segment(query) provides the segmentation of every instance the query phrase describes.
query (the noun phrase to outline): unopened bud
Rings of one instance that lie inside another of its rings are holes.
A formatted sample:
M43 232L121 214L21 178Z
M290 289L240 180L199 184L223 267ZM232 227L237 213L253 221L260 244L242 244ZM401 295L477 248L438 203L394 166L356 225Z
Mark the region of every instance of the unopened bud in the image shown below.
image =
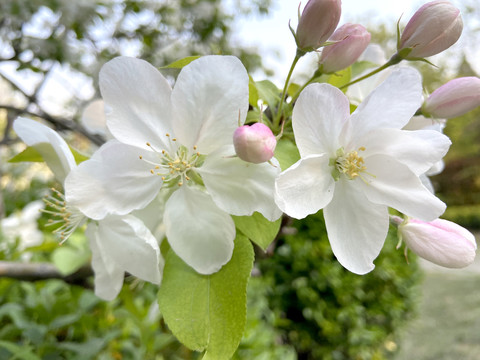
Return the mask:
M296 39L298 48L307 51L317 49L324 44L327 39L331 36L338 24L341 14L341 0L309 0L303 11L298 24L296 34Z
M323 48L320 60L320 66L323 73L332 73L346 68L354 63L360 56L364 52L370 41L371 35L363 25L346 23L335 31L329 40L336 43L327 46Z
M473 109L480 105L480 79L476 77L462 77L450 81L435 90L428 98L422 107L422 113L438 118L443 118L448 119L463 115Z
M268 161L273 157L276 144L276 139L269 127L261 123L256 123L250 126L246 125L237 128L234 133L233 137L233 141L236 153L239 158L245 161L258 164Z
M424 259L441 266L449 268L463 268L474 262L477 247L474 235L464 228L450 221L439 219L429 222L425 222L414 219L410 219L400 225L398 229L408 248Z
M439 53L445 50L455 43L459 38L463 28L463 24L459 9L457 8L448 1L439 0L430 2L424 5L415 13L406 26L401 36L398 52L406 54L402 58L409 59L415 59L428 57Z

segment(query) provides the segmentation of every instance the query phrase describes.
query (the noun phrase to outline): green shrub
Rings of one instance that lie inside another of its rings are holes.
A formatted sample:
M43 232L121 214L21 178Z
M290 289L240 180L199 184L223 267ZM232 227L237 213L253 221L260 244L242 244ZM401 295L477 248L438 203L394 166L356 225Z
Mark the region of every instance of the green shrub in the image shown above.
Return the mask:
M402 250L395 250L396 240L395 234L390 234L380 256L375 260L376 268L371 273L361 276L352 273L343 268L334 257L328 241L321 213L303 220L294 222L293 227L298 230L296 234L283 236L279 240L273 256L260 262L260 266L265 282L269 286L268 297L269 306L276 314L276 327L280 330L285 342L294 346L298 355L298 359L330 359L334 360L359 359L383 359L395 350L398 331L412 315L417 294L416 287L421 276L414 257L410 254L410 265L407 265Z

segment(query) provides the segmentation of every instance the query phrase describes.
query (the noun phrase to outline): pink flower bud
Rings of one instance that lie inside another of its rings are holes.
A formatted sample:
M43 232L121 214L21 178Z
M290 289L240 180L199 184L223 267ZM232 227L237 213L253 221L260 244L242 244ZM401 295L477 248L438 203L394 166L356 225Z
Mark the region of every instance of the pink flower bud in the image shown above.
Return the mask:
M337 42L323 48L320 60L321 69L323 73L332 73L346 68L355 62L363 52L364 52L370 41L371 35L363 25L346 23L335 31L329 40Z
M466 267L474 261L477 247L474 235L464 228L450 221L439 219L429 222L425 222L413 219L409 219L406 223L400 225L398 229L408 248L421 257L429 261L438 265L450 268L459 268Z
M423 105L422 110L425 114L438 118L443 118L447 119L463 115L464 114L480 105L480 79L476 77L462 77L450 81L438 88L430 95Z
M304 9L300 18L296 33L296 39L298 48L303 50L312 49L317 49L331 36L339 22L341 13L341 0L309 0Z
M258 164L269 160L273 157L276 144L276 139L269 127L261 123L256 123L250 126L246 125L237 128L234 133L233 137L233 141L236 153L239 158L245 161Z
M463 26L460 10L447 1L437 0L425 4L415 13L406 26L401 36L399 51L403 49L412 48L411 52L405 56L406 59L423 58L437 54L447 49L457 41L461 34Z

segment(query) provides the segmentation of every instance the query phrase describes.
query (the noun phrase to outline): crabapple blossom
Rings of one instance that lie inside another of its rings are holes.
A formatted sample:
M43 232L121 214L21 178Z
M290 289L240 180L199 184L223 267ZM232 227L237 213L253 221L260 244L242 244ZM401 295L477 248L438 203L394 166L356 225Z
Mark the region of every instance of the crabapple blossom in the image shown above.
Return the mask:
M428 57L439 53L445 50L454 44L459 38L463 29L463 22L461 17L460 10L448 1L440 0L436 0L425 4L417 10L406 26L401 36L398 48L398 52L402 55L402 49L406 54L405 59L415 59Z
M239 158L245 161L253 163L262 163L270 160L274 156L274 152L277 142L276 138L268 126L261 123L256 123L252 125L244 125L237 128L234 133L233 137L233 141L236 153Z
M296 40L298 48L307 51L310 49L314 50L322 46L332 34L337 26L341 15L341 0L309 0L305 7L299 20L296 33Z
M442 219L438 219L428 222L421 221L416 219L406 219L398 228L401 238L406 244L407 248L426 260L441 266L449 268L462 268L467 266L474 261L477 247L474 235L466 229L450 221Z
M480 79L477 77L464 77L454 79L436 89L426 100L422 107L422 112L428 115L438 118L443 118L447 119L460 116L472 110L480 105Z
M323 48L319 64L320 68L323 73L332 73L346 68L354 63L365 50L370 41L371 36L367 29L361 25L348 23L343 25L335 31L329 40L335 43Z
M160 189L170 189L170 195L165 204L163 219L167 239L173 251L184 261L199 273L210 274L218 270L231 259L236 233L234 223L230 215L252 215L256 210L272 221L278 219L282 213L274 203L274 180L280 169L266 164L247 163L234 155L233 135L239 121L243 124L248 110L248 75L240 60L231 56L206 56L193 61L181 70L173 90L157 69L143 60L125 57L115 58L103 66L100 73L100 87L107 111L107 127L115 138L98 149L91 158L78 166L66 180L66 199L90 217L99 221L110 214L125 215L145 207L156 197Z
M131 215L123 216L111 215L96 223L90 221L85 232L89 240L92 253L92 265L95 275L95 294L106 300L112 300L117 296L122 286L125 271L144 280L159 284L161 280L161 270L163 266L163 261L157 241L140 219ZM13 127L16 133L27 145L32 146L40 153L59 181L63 183L70 172L77 167L74 157L67 144L55 131L36 121L25 118L19 118L14 121ZM53 190L54 195L48 197L44 200L47 206L46 212L52 216L51 223L60 225L54 232L64 241L80 226L86 223L88 219L77 207L66 201L64 196L59 190Z
M409 131L401 130L415 113L422 101L421 77L417 71L411 68L400 68L394 72L360 104L354 113L350 115L348 98L339 90L328 84L312 84L306 87L298 99L293 112L293 129L301 159L291 167L280 174L276 182L276 203L286 214L299 219L323 209L328 236L335 256L344 267L358 274L367 273L374 268L373 261L379 254L387 234L389 223L388 206L406 214L429 222L444 212L445 205L423 186L419 177L444 156L450 145L449 138L436 131Z

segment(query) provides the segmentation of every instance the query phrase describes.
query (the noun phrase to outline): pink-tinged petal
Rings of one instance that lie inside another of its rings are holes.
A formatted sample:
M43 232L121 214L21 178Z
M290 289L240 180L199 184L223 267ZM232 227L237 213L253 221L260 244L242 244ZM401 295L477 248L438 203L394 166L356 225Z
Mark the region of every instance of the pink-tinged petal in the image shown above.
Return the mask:
M431 222L424 222L414 219L410 219L405 223L399 226L399 231L408 248L423 258L438 265L450 268L462 268L469 265L474 261L477 247L474 235L464 228L452 222L441 219L437 219Z
M422 82L420 73L416 69L409 67L402 67L397 69L361 103L352 115L349 133L345 136L358 138L371 131L378 128L395 128L400 129L408 123L410 119L420 107L423 99L422 92Z
M422 183L418 176L411 171L407 166L401 163L394 158L386 155L373 155L365 159L366 172L362 174L363 179L358 178L354 180L360 190L364 192L369 201L391 207L409 216L426 221L430 221L440 216L445 210L445 204L432 194Z
M39 152L58 180L63 183L66 177L72 169L76 167L76 163L73 155L65 140L57 133L52 129L36 121L26 118L18 117L13 124L13 128L17 134L28 146L32 146Z
M230 215L218 208L209 195L199 189L182 186L172 194L166 204L164 219L167 239L173 251L187 264L200 273L208 275L216 272L231 259L234 245L234 239L236 235L234 223Z
M217 206L229 214L240 216L246 216L251 215L256 211L260 213L272 222L281 216L281 212L274 202L274 186L276 176L280 173L280 169L278 165L274 166L267 163L257 164L248 163L238 158L229 158L216 156L213 153L198 170L201 175L208 192Z
M99 82L101 93L105 103L107 123L108 128L115 138L126 144L147 148L145 143L149 142L159 149L169 149L169 143L164 134L172 133L171 122L171 106L170 101L171 89L169 84L156 68L145 61L139 59L126 57L118 57L103 65L99 75Z
M451 142L448 137L435 130L425 130L407 131L395 129L388 129L384 128L375 130L369 133L364 137L358 140L358 144L365 144L365 151L362 155L366 157L378 154L388 155L407 166L417 175L425 173L435 164L443 158L449 149Z
M338 137L344 124L348 118L350 113L350 109L348 100L344 94L336 88L328 84L311 84L306 87L300 95L297 101L292 114L293 127L296 143L302 158L311 155L326 153L333 154L340 146Z
M280 209L288 215L298 219L302 219L308 215L313 214L331 202L335 187L335 182L331 174L331 169L329 165L329 157L325 154L320 155L312 155L302 159L280 174L276 181L275 188L275 200Z
M198 59L183 68L178 77L172 93L173 117L174 132L180 143L189 148L196 146L199 152L203 154L208 154L220 147L227 144L232 144L232 136L238 125L239 117L242 124L246 117L248 109L248 88L249 78L243 65L237 58L230 56L206 56Z
M123 144L113 140L105 144L95 152L92 158L82 163L70 173L65 182L66 198L70 205L79 208L86 216L96 220L102 219L108 214L125 215L134 210L143 208L154 199L162 185L161 177L151 174L152 165L148 164L145 160L155 160L155 153L132 146ZM143 155L143 160L138 157Z
M95 275L94 279L95 295L105 300L109 301L115 299L121 290L124 279L124 271L114 262L110 261L108 249L101 247L101 240L97 234L97 225L93 223L90 223L85 232L86 235L89 240L92 257L91 264Z
M324 215L328 236L333 252L337 259L345 268L354 273L362 275L371 271L374 267L373 262L381 251L388 232L389 222L388 210L386 206L371 203L362 192L357 189L351 180L340 178L335 184L335 193L332 200L324 209Z

